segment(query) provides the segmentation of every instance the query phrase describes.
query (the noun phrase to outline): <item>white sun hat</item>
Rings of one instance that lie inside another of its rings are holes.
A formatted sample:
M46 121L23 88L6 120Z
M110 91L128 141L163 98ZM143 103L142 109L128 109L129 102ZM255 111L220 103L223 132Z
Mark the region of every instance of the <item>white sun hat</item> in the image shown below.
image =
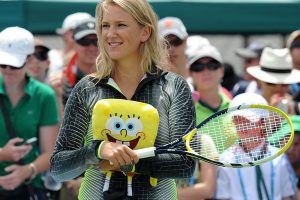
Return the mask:
M292 59L288 48L278 49L273 49L269 47L265 47L263 51L259 64L259 66L248 67L246 71L254 77L264 82L276 84L291 84L295 83L300 82L300 70L293 69Z

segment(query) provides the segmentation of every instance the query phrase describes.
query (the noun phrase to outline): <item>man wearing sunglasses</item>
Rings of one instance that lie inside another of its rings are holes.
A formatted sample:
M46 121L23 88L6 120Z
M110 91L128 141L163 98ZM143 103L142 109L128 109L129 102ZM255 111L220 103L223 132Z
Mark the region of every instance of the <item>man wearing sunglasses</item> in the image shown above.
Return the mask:
M96 26L94 17L87 20L75 27L73 31L73 38L75 42L74 46L75 54L71 59L67 67L65 72L65 76L66 80L64 82L63 94L62 98L63 100L63 104L65 104L70 94L72 89L77 82L86 75L92 73L96 70L96 60L98 53L99 55L99 50L97 44L98 40L97 39L95 26Z
M159 31L161 34L166 40L169 52L169 60L170 64L169 71L173 72L182 76L187 80L190 85L191 90L193 90L192 82L190 76L189 78L189 74L187 64L187 58L185 54L185 51L187 46L187 42L188 34L186 28L183 23L179 18L175 17L165 17L158 21L158 25Z

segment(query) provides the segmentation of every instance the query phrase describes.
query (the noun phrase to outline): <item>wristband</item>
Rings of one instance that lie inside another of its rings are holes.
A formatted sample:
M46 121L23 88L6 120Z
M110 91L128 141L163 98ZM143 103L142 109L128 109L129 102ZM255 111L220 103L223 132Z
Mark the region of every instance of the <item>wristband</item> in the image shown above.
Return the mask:
M102 159L101 155L101 151L103 144L107 143L107 141L102 141L99 146L97 152L97 157L101 159Z
M35 163L30 163L29 166L31 169L31 175L27 180L26 178L25 183L29 183L33 181L32 180L36 177L37 173L37 170L35 165L33 164Z

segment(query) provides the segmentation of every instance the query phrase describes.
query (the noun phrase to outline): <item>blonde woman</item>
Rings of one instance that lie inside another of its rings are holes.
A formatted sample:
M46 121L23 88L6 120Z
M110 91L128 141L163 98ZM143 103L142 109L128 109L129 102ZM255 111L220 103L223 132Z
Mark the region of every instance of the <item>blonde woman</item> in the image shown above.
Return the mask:
M135 152L126 145L112 142L92 142L91 118L92 110L97 100L110 98L123 99L144 102L151 105L157 109L160 119L155 146L163 145L181 136L195 127L195 111L191 93L188 85L183 78L172 73L162 71L167 64L166 50L157 30L157 18L149 3L145 0L105 0L99 3L96 9L96 14L98 43L101 53L97 59L97 72L81 80L74 88L66 106L65 114L51 161L51 171L54 178L59 181L63 181L71 179L85 173L84 179L79 192L79 199L127 199L127 180L119 168L125 165L134 169L134 176L132 188L134 199L178 199L174 178L187 178L193 174L195 163L193 159L184 156L164 154L149 158L139 160ZM108 191L103 192L105 177L99 170L110 170L114 172L111 178ZM158 178L157 186L153 187L149 182L149 177Z

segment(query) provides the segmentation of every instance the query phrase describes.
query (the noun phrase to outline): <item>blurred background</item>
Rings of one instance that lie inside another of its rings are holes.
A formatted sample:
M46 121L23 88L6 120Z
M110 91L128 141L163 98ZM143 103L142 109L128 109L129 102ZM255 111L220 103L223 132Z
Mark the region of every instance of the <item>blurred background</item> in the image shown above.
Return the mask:
M269 43L274 47L280 48L285 46L287 36L293 31L300 28L300 0L195 0L149 0L159 18L170 16L175 16L180 18L187 28L189 35L198 34L208 38L212 44L216 46L221 52L225 62L232 64L238 74L243 75L243 70L242 66L243 60L234 53L236 49L245 47L253 41L257 41L261 40ZM63 42L60 36L55 33L56 29L61 27L63 21L66 16L75 12L87 12L94 16L95 14L95 8L99 0L0 0L0 31L9 26L17 26L24 27L43 39L48 46L52 48L61 48Z

